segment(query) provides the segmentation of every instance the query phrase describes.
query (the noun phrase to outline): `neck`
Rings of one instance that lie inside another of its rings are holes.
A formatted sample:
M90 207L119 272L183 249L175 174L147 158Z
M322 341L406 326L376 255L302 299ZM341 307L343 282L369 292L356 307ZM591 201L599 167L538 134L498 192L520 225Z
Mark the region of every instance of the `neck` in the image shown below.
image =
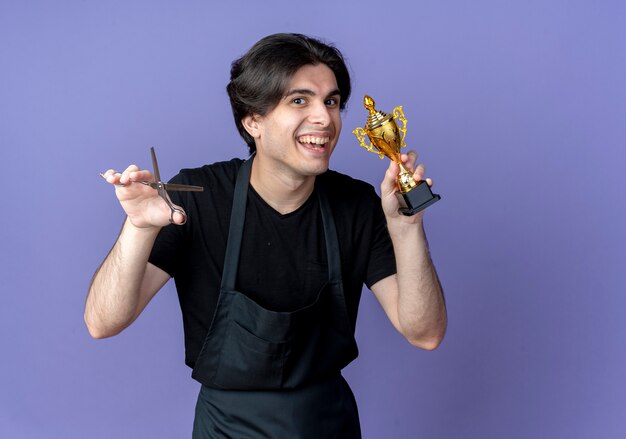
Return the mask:
M304 204L311 194L314 188L315 176L296 176L283 170L268 169L262 159L257 155L253 161L250 180L250 183L265 202L278 212L283 215L294 211Z

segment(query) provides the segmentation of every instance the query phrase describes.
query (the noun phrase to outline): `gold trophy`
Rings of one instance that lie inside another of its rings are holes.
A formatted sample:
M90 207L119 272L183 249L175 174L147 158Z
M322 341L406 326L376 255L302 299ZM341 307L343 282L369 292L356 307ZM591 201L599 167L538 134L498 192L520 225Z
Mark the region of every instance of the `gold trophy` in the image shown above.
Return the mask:
M439 200L440 196L432 193L428 184L423 180L416 182L412 173L405 168L400 158L400 148L405 147L406 125L407 121L402 110L402 106L395 107L391 116L374 108L375 102L369 95L364 96L364 106L369 112L369 116L366 122L365 128L358 127L353 132L359 141L360 145L369 151L378 154L382 160L385 155L400 166L400 173L397 179L398 190L396 195L400 204L399 212L404 215L409 216L413 215ZM365 143L365 134L371 140L370 146ZM397 118L402 123L400 128L396 122Z

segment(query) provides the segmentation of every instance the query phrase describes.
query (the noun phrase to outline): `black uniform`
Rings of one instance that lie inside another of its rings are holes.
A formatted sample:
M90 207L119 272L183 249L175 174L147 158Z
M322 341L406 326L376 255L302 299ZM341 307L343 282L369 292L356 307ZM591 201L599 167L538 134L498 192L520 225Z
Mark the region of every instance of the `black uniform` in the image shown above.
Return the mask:
M370 285L395 272L393 252L378 197L369 185L330 171L317 178L315 192L301 208L287 215L280 215L265 203L248 185L251 159L241 168L233 201L232 182L241 161L233 161L181 172L175 182L205 186L206 194L184 194L173 202L183 205L190 217L186 226L164 228L154 248L150 261L175 277L184 318L187 362L194 369L192 376L203 384L198 400L194 435L198 437L343 437L360 437L357 409L351 392L339 371L358 355L353 335L362 283ZM233 209L229 218L224 211L228 204Z

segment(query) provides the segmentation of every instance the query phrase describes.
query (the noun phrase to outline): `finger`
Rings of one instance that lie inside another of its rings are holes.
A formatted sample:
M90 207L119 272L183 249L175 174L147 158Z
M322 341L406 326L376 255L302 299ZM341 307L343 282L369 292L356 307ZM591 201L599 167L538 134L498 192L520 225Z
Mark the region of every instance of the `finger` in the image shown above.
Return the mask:
M399 173L399 166L395 162L391 161L389 166L387 170L381 183L381 197L384 197L395 192L397 187L396 182L397 177Z
M426 178L426 180L425 180L429 187L432 187L433 186L433 182L431 178Z
M131 180L130 174L133 172L139 171L139 168L135 165L131 165L128 167L123 171L119 180L121 184L128 184L132 181Z
M406 159L405 166L409 169L413 169L417 160L418 155L415 151L411 150L412 151L407 152L406 157L407 155L407 161Z
M118 172L113 169L110 169L103 173L100 173L100 176L108 182L106 183L114 184L118 183L121 173Z
M131 171L129 174L131 180L134 181L144 181L149 182L154 181L154 178L151 172L147 170L138 170L136 171Z
M187 219L186 213L181 209L181 211L174 211L171 217L172 223L178 225L183 225L186 223Z
M418 181L422 180L425 174L425 167L423 164L419 164L415 169L415 170L413 174L413 178L417 181Z

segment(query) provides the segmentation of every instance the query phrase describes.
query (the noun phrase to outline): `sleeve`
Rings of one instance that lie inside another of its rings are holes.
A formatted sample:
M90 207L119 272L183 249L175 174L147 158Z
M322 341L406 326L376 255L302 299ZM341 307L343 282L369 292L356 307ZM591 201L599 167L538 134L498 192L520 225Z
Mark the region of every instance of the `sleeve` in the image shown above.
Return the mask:
M392 242L387 227L386 221L379 196L374 191L372 187L371 228L371 235L369 255L365 282L368 289L377 282L387 277L396 273L396 268L395 255Z

